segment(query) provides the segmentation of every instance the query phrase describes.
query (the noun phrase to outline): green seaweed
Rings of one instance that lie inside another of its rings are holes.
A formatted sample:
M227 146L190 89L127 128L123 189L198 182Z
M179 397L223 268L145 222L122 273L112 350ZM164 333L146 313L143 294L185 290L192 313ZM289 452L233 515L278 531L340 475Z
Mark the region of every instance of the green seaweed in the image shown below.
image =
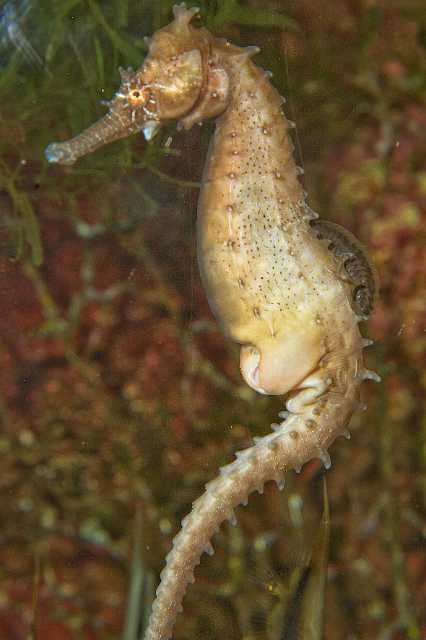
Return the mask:
M42 244L39 224L30 200L26 193L18 189L15 182L16 176L16 172L7 175L8 168L2 161L1 164L4 174L0 179L1 188L9 194L12 204L17 215L21 217L21 224L14 229L18 234L16 249L16 258L21 259L23 252L22 241L26 241L29 246L31 253L31 260L35 266L40 266L43 261L43 248Z
M146 570L142 561L142 545L143 541L142 526L142 509L139 507L135 515L134 536L130 578L126 612L124 626L121 640L135 640L142 639L148 620L154 595L153 588L153 578L152 573Z

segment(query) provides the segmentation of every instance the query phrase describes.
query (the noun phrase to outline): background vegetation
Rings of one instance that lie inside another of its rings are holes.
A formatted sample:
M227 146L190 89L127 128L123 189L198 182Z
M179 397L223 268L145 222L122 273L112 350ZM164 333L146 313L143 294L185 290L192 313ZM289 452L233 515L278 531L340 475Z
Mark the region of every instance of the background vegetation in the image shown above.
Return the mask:
M149 607L151 593L178 525L207 480L255 435L266 433L282 401L258 396L242 384L236 348L224 339L214 323L201 287L195 257L194 230L198 183L212 125L186 133L164 130L148 147L140 135L108 146L70 168L47 165L42 151L50 141L67 139L105 112L98 100L110 98L119 84L117 66L140 65L147 48L143 38L170 20L171 0L19 0L2 4L0 16L0 417L2 424L0 436L0 637L11 639L136 639ZM257 44L263 49L256 61L274 73L273 81L287 98L287 114L297 123L295 142L312 208L352 229L368 247L380 275L381 295L367 332L376 341L367 363L384 377L381 385L364 384L366 410L354 417L352 442L338 441L331 450L333 465L327 476L331 516L325 639L426 639L425 495L426 491L425 349L426 179L426 17L423 0L240 0L201 2L201 23L238 44ZM315 541L323 510L322 467L314 460L297 476L289 474L285 493L272 486L237 511L238 527L223 527L214 540L216 555L203 559L176 628L175 638L284 638L279 622L288 609L296 575Z

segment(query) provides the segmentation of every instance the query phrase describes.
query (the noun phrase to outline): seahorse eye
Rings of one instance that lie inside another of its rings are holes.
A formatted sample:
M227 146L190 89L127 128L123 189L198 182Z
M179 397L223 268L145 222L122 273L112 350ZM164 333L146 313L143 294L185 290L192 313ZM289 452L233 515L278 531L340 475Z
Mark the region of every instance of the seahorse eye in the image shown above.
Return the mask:
M146 103L147 101L147 96L145 91L141 91L140 89L133 89L128 93L127 97L128 101L132 107L136 107Z

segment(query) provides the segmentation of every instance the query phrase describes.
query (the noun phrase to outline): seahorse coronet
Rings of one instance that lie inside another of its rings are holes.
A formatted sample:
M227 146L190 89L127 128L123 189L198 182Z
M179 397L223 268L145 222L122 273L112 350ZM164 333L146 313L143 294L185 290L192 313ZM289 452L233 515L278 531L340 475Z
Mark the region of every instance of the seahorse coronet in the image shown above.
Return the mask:
M363 349L372 342L360 336L358 325L370 315L377 289L377 277L362 245L347 230L319 217L309 206L299 178L302 171L295 163L289 130L294 126L281 111L285 100L272 86L269 75L252 63L258 47L241 48L190 24L197 11L182 4L173 6L174 21L150 37L148 54L139 70L120 70L122 83L104 117L71 140L49 145L45 152L48 161L68 164L106 144L141 130L149 140L163 124L175 121L183 130L215 117L216 127L204 170L198 209L197 230L198 255L201 277L213 312L228 337L241 345L241 373L248 384L259 393L284 396L286 406L268 435L254 439L252 447L236 452L234 460L220 469L184 519L166 560L144 640L169 640L188 584L193 582L195 569L203 552L212 553L211 539L223 521L236 522L235 509L272 480L282 490L287 470L294 469L298 474L307 462L317 457L328 470L331 464L329 448L338 436L351 437L347 427L353 412L363 407L358 396L363 380L379 380L378 376L363 365Z

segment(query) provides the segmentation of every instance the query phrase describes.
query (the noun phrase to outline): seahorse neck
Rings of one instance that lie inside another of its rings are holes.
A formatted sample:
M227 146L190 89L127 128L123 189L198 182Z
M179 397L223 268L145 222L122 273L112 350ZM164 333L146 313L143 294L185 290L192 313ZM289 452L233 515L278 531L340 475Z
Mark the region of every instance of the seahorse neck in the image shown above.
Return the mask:
M271 84L267 73L248 60L241 62L236 56L224 57L223 62L230 79L230 97L228 107L217 121L215 134L211 145L204 176L205 180L214 180L232 174L237 178L251 174L258 179L263 176L273 176L277 181L277 199L280 195L287 202L296 205L304 202L303 191L298 179L298 170L293 157L293 145L289 132L292 125L286 118L282 109L284 99Z

